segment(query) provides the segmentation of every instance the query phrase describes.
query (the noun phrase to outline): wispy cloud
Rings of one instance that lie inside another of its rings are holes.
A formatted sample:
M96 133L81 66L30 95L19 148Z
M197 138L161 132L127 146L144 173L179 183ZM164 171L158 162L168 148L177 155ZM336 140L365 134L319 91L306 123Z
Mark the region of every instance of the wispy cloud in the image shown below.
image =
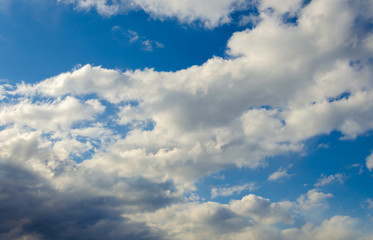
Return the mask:
M289 178L292 176L294 176L294 174L289 174L287 173L287 169L285 169L281 167L276 171L274 172L268 177L269 182L270 181L277 181Z
M373 209L373 199L369 198L365 200L361 203L361 206L362 208Z
M335 173L337 174L329 175L329 176L322 174L321 176L314 185L316 187L321 187L334 183L338 183L343 184L347 177L344 174L340 173Z
M112 27L112 31L117 32L119 32L128 38L129 43L134 43L138 41L141 43L141 49L145 51L153 51L155 47L156 48L164 48L164 45L161 43L157 41L151 40L143 36L140 36L136 31L130 30L124 31L120 26L116 25L117 26Z
M255 182L252 182L241 185L239 185L228 187L217 188L215 187L211 189L211 197L214 198L218 197L219 196L223 196L225 197L230 196L236 194L240 194L244 191L252 191L257 189L258 188Z

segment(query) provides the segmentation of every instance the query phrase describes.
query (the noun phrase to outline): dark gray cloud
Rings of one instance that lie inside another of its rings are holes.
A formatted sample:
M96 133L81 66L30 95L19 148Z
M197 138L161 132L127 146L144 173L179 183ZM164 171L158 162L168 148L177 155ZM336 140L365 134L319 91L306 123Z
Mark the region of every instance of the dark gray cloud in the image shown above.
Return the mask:
M132 201L112 196L90 196L78 191L63 192L55 190L46 179L21 166L7 163L0 163L0 239L14 239L25 237L42 239L163 239L165 235L160 231L149 227L142 223L131 222L127 219L121 216L125 212L128 205L135 205L143 207L143 211L163 207L175 200L158 194L167 189L172 191L173 186L170 182L157 184L143 178L127 179L128 185L127 194L131 196Z

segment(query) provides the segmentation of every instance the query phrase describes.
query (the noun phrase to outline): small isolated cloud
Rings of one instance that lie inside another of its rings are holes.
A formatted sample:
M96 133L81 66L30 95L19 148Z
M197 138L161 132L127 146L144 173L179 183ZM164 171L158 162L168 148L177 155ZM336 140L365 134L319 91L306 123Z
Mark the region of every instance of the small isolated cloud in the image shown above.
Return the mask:
M247 190L252 191L256 189L257 189L256 183L255 182L251 182L246 184L233 186L232 187L222 188L212 188L211 191L211 197L214 198L220 196L225 196L223 197L230 196L235 194L239 194L242 192Z
M297 200L298 204L300 209L307 210L309 210L316 207L326 207L328 206L326 200L333 197L333 195L329 193L325 193L321 192L316 189L310 189L306 194L302 194Z
M285 169L281 167L277 170L277 171L272 173L268 178L269 181L278 181L282 179L289 178L292 176L293 176L293 174L289 174L287 173L287 169Z
M321 176L314 185L316 187L322 187L336 182L338 183L343 184L346 179L346 176L340 173L335 173L337 174L327 176L323 174Z
M370 170L368 171L372 171L373 167L373 153L371 153L366 159L366 167Z
M141 49L145 51L152 51L156 48L164 48L164 44L160 43L160 42L149 39L147 37L141 36L136 31L129 29L126 31L123 30L120 26L116 25L114 26L113 26L111 30L114 32L117 32L123 35L127 38L128 38L129 43L131 44L139 41L141 44Z
M152 40L151 42L148 38L147 40L145 40L141 42L142 46L142 49L145 51L153 51L153 49Z
M363 170L364 166L363 165L359 163L356 163L351 165L347 168L349 169L354 168L358 168L359 170L359 175L363 173L365 171Z
M316 147L319 149L326 149L330 148L330 144L326 143L321 143Z
M362 208L373 209L373 200L370 198L367 199L361 203L361 206Z
M137 32L130 30L128 30L128 34L127 37L129 38L129 42L132 43L136 41L140 38Z

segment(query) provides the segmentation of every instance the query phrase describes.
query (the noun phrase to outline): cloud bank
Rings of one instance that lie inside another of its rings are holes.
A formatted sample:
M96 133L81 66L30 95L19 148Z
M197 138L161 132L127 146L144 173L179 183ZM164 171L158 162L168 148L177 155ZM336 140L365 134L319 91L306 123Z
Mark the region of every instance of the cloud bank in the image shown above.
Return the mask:
M327 205L326 201L333 195L313 189L299 196L298 200L273 202L269 199L251 194L228 203L189 201L184 194L196 190L195 182L201 178L233 166L255 168L265 166L268 157L291 152L302 152L304 140L337 130L347 139L352 139L373 129L373 77L372 68L373 34L364 28L372 19L372 1L314 0L304 7L300 1L285 1L284 5L270 0L259 2L260 21L254 29L234 33L227 44L227 58L213 57L204 64L173 72L159 72L149 69L122 72L88 64L34 84L5 85L1 87L0 130L0 177L1 239L73 239L160 239L368 239L369 234L358 230L358 219L338 215L316 223L307 220L307 211ZM246 2L238 1L115 1L110 5L104 0L72 1L79 8L96 8L101 13L108 15L116 13L124 5L140 7L157 17L179 17L180 21L191 22L199 18L209 27L228 22L230 13L245 6ZM239 188L217 189L215 195L228 195L236 191L250 190L250 186L244 185ZM304 223L300 228L292 225L299 216L304 218ZM287 21L283 14L296 16L296 23ZM319 185L324 185L333 180L321 179ZM280 176L273 176L274 181L287 175L286 171ZM371 155L367 160L367 166L371 171ZM285 224L286 228L276 228L277 223Z

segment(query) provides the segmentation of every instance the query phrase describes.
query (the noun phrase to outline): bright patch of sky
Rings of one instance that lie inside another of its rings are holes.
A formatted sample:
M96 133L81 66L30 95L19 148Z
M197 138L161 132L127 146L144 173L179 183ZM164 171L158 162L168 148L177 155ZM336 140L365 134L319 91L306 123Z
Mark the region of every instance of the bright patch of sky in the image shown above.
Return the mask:
M341 239L372 239L373 200L373 121L373 1L325 0L205 0L112 0L0 0L0 212L0 239Z

